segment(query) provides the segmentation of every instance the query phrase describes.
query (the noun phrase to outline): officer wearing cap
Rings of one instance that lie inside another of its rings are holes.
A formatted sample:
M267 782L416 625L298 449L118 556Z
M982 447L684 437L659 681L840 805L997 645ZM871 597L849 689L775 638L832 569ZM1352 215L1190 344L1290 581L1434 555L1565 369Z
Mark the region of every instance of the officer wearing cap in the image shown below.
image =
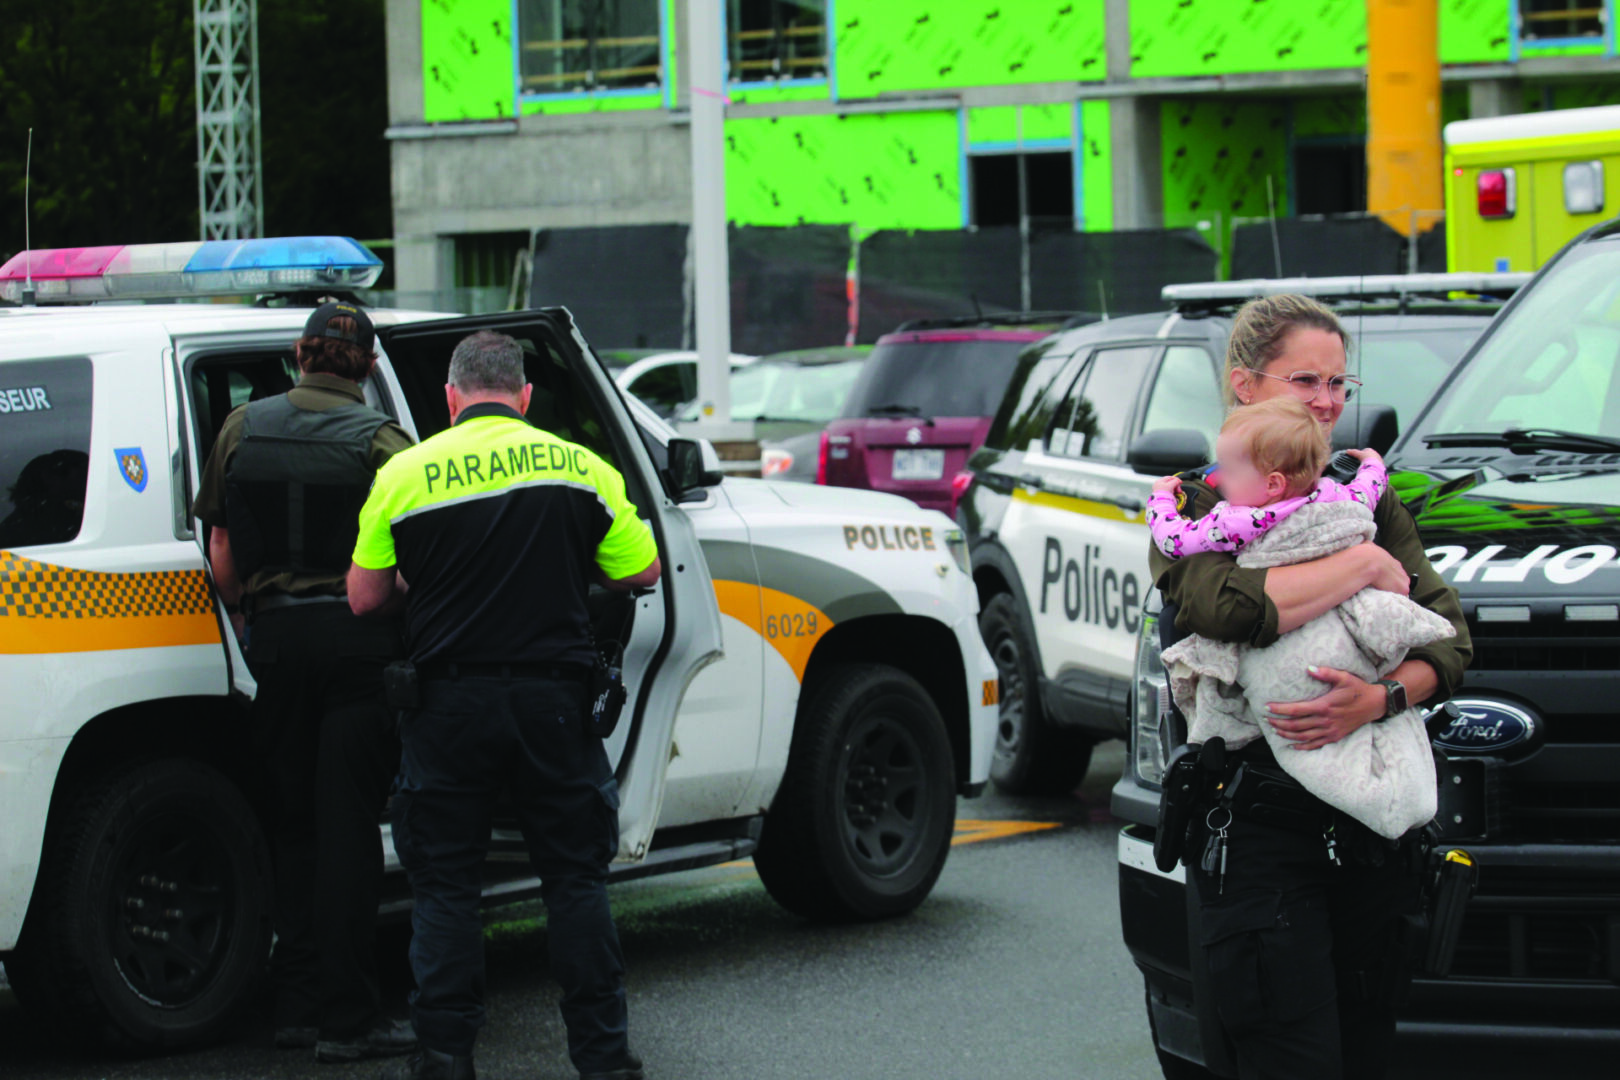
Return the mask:
M345 576L361 508L378 467L413 442L388 416L365 405L362 385L375 363L373 324L357 305L333 302L316 308L294 348L300 377L294 390L239 407L226 418L206 463L194 511L211 529L207 548L214 579L239 631L248 622L247 660L258 686L252 712L254 754L268 775L276 876L274 956L276 1046L314 1048L320 1061L337 1062L408 1052L415 1044L407 1024L388 1021L381 1011L373 947L383 865L379 821L399 759L398 739L381 693L381 671L400 650L398 619L358 620L345 602Z
M478 909L494 796L505 790L523 830L548 912L548 949L574 1065L585 1080L641 1080L641 1062L629 1051L622 957L604 886L618 844L617 787L601 739L587 732L588 676L595 659L586 600L591 580L622 592L656 583L661 568L652 534L627 498L623 476L590 450L529 426L523 347L506 335L485 331L462 340L452 354L446 391L452 426L385 464L363 509L349 577L349 602L357 613L386 610L406 584L406 636L417 683L415 706L401 700L402 767L393 818L395 846L415 892L411 961L418 988L412 998L412 1016L422 1052L386 1075L411 1080L472 1080L475 1035L484 1022L482 925Z

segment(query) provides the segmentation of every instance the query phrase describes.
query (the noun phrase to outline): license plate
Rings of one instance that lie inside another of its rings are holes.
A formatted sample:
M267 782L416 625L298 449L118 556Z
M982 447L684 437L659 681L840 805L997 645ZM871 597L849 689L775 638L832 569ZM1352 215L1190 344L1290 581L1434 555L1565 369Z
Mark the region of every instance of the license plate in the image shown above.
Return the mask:
M944 451L940 449L902 449L895 451L892 470L892 478L896 480L937 480L942 478L944 469Z

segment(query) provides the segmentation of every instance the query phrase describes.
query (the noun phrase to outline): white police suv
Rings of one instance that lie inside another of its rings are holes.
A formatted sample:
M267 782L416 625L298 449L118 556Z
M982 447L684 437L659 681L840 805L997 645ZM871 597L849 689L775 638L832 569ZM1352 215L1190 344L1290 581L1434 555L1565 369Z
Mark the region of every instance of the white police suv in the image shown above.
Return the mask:
M363 246L339 237L33 251L0 267L0 719L0 959L23 1002L75 1020L77 1030L129 1046L177 1045L214 1036L252 991L268 957L271 874L242 715L254 685L207 576L203 530L188 509L212 441L231 409L293 385L291 348L317 295L368 286L381 265ZM956 796L983 790L994 736L998 677L980 638L965 543L951 521L894 496L722 478L711 446L675 435L649 408L619 392L561 307L472 318L381 310L374 313L381 360L365 388L368 399L420 439L447 425L443 390L451 347L473 329L497 328L524 343L534 422L609 459L656 535L666 574L652 593L635 599L594 589L591 600L598 637L624 636L630 705L609 746L621 789L621 847L613 872L624 878L753 856L766 888L789 909L816 918L872 918L909 911L928 895L949 853ZM493 901L534 893L517 830L498 822L485 893ZM76 303L261 294L259 305ZM409 904L401 874L388 910Z
M1344 445L1389 447L1401 422L1410 420L1526 274L1295 279L1180 285L1164 290L1173 311L1111 320L1055 334L1024 353L983 448L970 459L957 515L971 543L973 572L982 602L981 628L1002 677L1001 713L992 776L1001 788L1016 793L1068 791L1084 775L1095 740L1126 735L1137 634L1151 588L1144 509L1155 477L1206 462L1224 414L1221 371L1231 314L1251 296L1293 292L1311 294L1337 309L1352 338L1351 369L1364 380L1364 392L1339 425Z

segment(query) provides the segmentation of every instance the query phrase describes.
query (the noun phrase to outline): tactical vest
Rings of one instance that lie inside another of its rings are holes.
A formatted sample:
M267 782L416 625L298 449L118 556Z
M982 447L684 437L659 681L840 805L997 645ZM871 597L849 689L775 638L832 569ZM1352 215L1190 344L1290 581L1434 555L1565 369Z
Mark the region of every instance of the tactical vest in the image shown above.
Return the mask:
M351 403L323 411L301 410L282 395L248 404L245 411L240 442L231 457L226 470L225 495L232 550L238 572L244 580L258 572L327 574L347 571L358 531L358 515L376 475L368 463L374 433L391 418L364 405Z

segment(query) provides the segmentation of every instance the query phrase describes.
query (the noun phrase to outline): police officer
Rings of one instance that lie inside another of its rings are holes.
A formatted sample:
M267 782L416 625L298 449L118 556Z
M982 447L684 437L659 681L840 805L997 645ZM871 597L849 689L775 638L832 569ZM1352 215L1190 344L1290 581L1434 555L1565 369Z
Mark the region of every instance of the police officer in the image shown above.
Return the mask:
M1397 1009L1408 985L1419 905L1422 838L1411 835L1395 846L1306 792L1280 771L1264 739L1243 747L1220 778L1231 785L1239 763L1269 780L1239 780L1228 799L1199 806L1194 816L1208 827L1191 852L1187 879L1198 904L1198 938L1215 1000L1221 1024L1234 1046L1243 1080L1294 1078L1377 1080L1389 1070ZM1458 598L1432 568L1411 515L1391 488L1375 506L1376 540L1309 562L1268 569L1240 568L1229 554L1207 552L1172 561L1150 546L1150 567L1167 604L1177 604L1176 628L1221 641L1267 646L1366 587L1400 592L1452 622L1454 637L1411 651L1389 678L1371 684L1346 671L1319 666L1311 674L1324 684L1321 696L1302 702L1267 704L1272 726L1300 752L1309 752L1415 704L1446 699L1459 686L1473 650ZM1348 337L1334 313L1305 296L1281 295L1249 301L1234 318L1227 353L1229 402L1246 405L1285 395L1304 402L1327 434L1341 414L1351 386L1345 380ZM1202 471L1181 476L1181 513L1195 518L1210 512L1220 495ZM1268 801L1263 815L1250 802L1258 793Z
M650 531L627 498L622 476L593 452L528 425L523 349L509 336L485 331L462 340L453 351L446 390L452 427L388 462L364 507L349 577L349 602L357 614L386 610L405 586L407 646L418 684L416 708L403 701L401 787L394 806L394 842L415 892L412 1016L423 1050L387 1075L418 1080L472 1080L475 1035L484 1021L480 885L496 791L506 791L522 827L548 912L548 947L574 1064L586 1080L640 1080L642 1063L628 1050L623 961L605 890L608 865L618 849L617 788L602 742L586 731L588 680L595 658L586 603L591 579L622 592L656 583L661 567Z
M345 577L359 513L377 469L412 440L384 414L365 405L361 386L375 363L373 326L364 311L350 303L325 303L310 316L295 349L301 379L289 393L248 403L227 416L203 473L194 513L210 527L209 559L216 585L240 630L244 613L249 628L247 658L259 689L253 707L254 749L268 775L276 872L274 978L277 1047L315 1047L319 1061L338 1062L407 1052L415 1046L409 1026L383 1017L373 950L383 862L379 821L398 762L398 740L381 694L381 671L400 649L397 620L360 620L347 608Z

